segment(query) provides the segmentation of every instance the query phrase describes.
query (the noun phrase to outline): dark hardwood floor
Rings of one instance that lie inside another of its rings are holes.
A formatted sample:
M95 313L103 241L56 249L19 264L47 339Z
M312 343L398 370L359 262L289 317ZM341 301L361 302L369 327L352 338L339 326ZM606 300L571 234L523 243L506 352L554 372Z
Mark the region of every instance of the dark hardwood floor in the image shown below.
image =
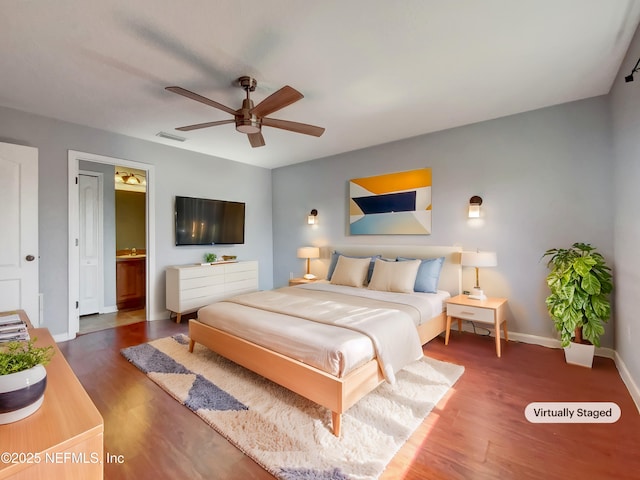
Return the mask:
M440 479L640 479L640 416L611 359L595 357L593 370L565 364L562 351L513 342L503 343L502 359L496 358L493 338L453 331L449 346L439 337L423 347L426 355L465 366L465 373L391 462L381 478L411 480ZM187 330L187 320L179 325L169 320L135 324L83 335L59 346L105 420L105 452L115 456L121 455L125 462L105 464L105 478L270 479L274 478L234 447L185 407L180 405L120 355L119 349ZM618 403L622 412L621 420L613 424L531 424L524 417L525 405L537 401L601 401Z

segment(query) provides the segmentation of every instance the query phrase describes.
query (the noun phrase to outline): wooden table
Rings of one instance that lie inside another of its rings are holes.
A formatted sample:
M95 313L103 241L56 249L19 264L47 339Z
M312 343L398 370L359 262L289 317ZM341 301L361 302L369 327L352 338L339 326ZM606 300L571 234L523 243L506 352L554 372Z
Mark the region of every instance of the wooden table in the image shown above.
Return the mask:
M50 363L46 366L47 374L47 385L42 406L32 415L16 422L0 426L0 454L6 451L0 460L0 479L31 480L75 479L79 480L103 478L103 439L104 425L102 417L61 353L47 329L29 329L31 338L37 338L36 344L40 346L53 345L55 353Z
M502 326L506 342L508 339L508 335L506 319L506 298L486 298L481 300L469 298L467 295L459 295L446 300L447 317L445 339L445 345L448 345L452 318L458 319L458 331L461 331L461 324L463 319L474 322L494 324L495 332L496 355L501 358L500 326Z

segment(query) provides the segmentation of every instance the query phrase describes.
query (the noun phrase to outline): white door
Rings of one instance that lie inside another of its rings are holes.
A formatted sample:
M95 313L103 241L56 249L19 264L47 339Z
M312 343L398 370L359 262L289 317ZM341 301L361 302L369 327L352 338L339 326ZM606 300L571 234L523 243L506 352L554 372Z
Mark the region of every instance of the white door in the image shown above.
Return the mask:
M79 247L80 263L79 316L100 312L102 304L102 234L100 177L96 175L80 174L79 179Z
M38 152L36 148L0 143L0 223L2 232L0 236L0 311L24 309L34 327L40 324L39 296L38 223Z

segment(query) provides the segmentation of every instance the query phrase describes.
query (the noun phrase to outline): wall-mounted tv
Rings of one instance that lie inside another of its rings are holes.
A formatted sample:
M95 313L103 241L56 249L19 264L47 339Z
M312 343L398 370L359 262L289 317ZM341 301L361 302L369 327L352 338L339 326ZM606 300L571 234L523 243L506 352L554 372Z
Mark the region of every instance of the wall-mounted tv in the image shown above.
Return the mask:
M245 208L245 203L210 199L175 196L175 235L176 245L244 244Z

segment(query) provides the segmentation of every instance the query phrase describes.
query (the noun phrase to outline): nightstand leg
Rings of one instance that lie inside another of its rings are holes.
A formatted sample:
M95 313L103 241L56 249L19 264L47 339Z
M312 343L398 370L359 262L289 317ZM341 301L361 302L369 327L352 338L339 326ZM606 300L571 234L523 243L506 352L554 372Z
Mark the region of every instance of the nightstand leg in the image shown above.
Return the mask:
M457 319L458 325L458 332L461 333L462 331L462 319Z
M452 320L451 316L447 316L446 325L445 341L445 345L448 345L450 335L451 321Z
M501 357L501 343L500 330L500 326L498 322L498 321L497 317L495 323L495 328L496 348L496 352L498 357Z

